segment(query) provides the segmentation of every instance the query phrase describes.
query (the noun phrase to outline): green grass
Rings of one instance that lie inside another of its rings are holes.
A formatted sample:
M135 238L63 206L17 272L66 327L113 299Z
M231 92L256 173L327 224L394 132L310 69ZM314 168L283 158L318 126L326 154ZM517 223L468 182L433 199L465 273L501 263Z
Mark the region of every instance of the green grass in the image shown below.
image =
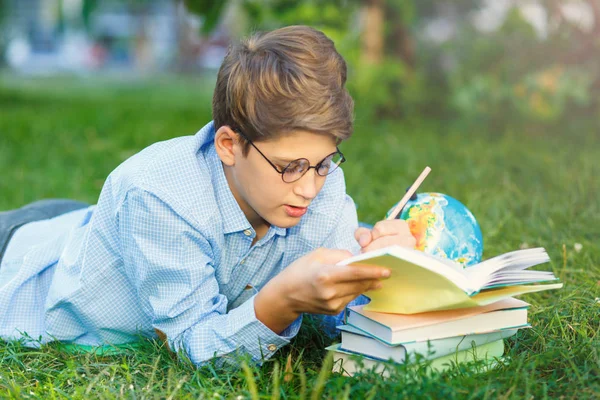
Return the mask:
M531 305L530 318L533 327L506 341L509 363L479 374L462 365L442 374L429 375L400 366L387 381L370 372L351 378L328 374L324 349L331 341L323 338L314 322L306 324L290 346L260 368L251 366L240 370L211 366L199 369L175 359L158 343L144 342L141 349L118 356L69 355L52 344L33 351L14 343L0 343L0 397L31 398L270 398L414 398L594 398L600 393L600 166L600 130L551 135L543 131L509 132L504 135L487 134L484 127L463 129L427 120L367 122L357 109L356 133L342 148L349 161L345 165L348 190L359 206L359 218L370 223L382 218L426 164L434 169L421 189L449 194L466 204L480 220L485 242L485 258L526 245L546 247L553 261L546 265L566 284L562 290L524 296ZM88 81L71 78L24 80L2 75L0 85L0 209L13 208L44 197L63 197L95 202L107 174L129 156L153 142L194 133L210 119L211 78L161 79L153 82L109 79ZM293 364L293 379L284 382L282 368L290 356ZM579 252L573 247L576 243L583 245Z

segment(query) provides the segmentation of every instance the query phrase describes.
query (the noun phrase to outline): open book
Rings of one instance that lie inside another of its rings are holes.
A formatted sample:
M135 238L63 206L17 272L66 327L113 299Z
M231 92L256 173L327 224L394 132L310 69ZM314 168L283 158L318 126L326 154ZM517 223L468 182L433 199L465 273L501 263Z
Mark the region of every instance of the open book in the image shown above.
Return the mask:
M383 285L382 289L366 293L372 300L364 309L370 311L406 314L480 306L490 304L505 298L527 293L563 287L561 283L540 285L536 283L558 280L552 272L529 270L527 268L550 261L544 248L537 248L513 251L484 261L471 267L463 268L460 264L419 251L398 246L391 246L386 248L365 253L342 261L339 265L375 265L390 268L393 272L389 279L382 281Z

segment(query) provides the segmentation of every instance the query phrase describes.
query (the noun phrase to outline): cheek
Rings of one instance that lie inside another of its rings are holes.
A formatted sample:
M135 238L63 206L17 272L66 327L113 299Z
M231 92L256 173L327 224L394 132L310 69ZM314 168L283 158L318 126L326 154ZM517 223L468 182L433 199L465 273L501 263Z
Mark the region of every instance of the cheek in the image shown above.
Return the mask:
M244 171L245 191L251 199L250 201L256 206L263 208L267 208L275 206L282 202L289 197L290 186L284 183L279 175L277 175L274 171L262 169L258 169L252 170L248 169Z
M324 177L318 181L317 184L317 192L320 192L324 185L326 181L327 177Z
M266 207L271 207L278 206L284 202L289 198L290 189L284 182L275 180L272 176L271 179L263 181L256 187L255 196L258 202Z

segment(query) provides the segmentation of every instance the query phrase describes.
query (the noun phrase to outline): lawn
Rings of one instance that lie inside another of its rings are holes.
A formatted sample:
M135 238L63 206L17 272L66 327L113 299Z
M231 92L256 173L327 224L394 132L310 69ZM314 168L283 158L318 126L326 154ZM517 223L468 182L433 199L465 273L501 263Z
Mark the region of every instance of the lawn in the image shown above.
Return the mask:
M140 349L113 356L69 355L52 345L33 350L14 343L0 343L0 397L31 398L275 398L447 398L592 398L600 396L600 246L600 133L576 131L551 134L542 129L493 135L480 126L460 128L455 124L436 122L434 117L399 121L367 121L358 107L354 137L341 147L348 160L344 166L348 191L356 201L360 220L373 223L382 217L427 164L433 168L421 190L446 193L465 203L477 217L483 232L486 258L525 246L545 246L553 261L542 268L550 269L566 284L562 290L524 296L529 303L531 328L507 340L507 362L490 371L477 373L476 368L457 367L439 375L399 366L386 381L371 372L350 378L330 374L324 347L332 342L320 335L315 320L306 324L291 345L261 367L235 369L209 366L199 369L173 358L158 342L144 342ZM0 211L42 198L63 197L95 202L106 176L122 161L153 142L194 133L210 119L211 77L140 80L120 78L84 79L74 77L25 79L0 75ZM291 375L281 372L288 359L292 363Z

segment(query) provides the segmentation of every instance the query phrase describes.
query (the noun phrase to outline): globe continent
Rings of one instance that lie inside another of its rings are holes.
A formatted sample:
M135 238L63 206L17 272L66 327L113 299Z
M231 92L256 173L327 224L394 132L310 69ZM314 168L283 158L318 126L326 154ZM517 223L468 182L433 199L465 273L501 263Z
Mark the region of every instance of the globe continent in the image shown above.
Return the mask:
M483 249L483 240L480 227L470 210L459 201L447 195L439 193L419 193L416 199L408 202L399 217L407 221L412 234L417 240L416 249L437 256L455 261L466 267L479 263L482 259ZM391 213L392 208L387 212L386 217Z

